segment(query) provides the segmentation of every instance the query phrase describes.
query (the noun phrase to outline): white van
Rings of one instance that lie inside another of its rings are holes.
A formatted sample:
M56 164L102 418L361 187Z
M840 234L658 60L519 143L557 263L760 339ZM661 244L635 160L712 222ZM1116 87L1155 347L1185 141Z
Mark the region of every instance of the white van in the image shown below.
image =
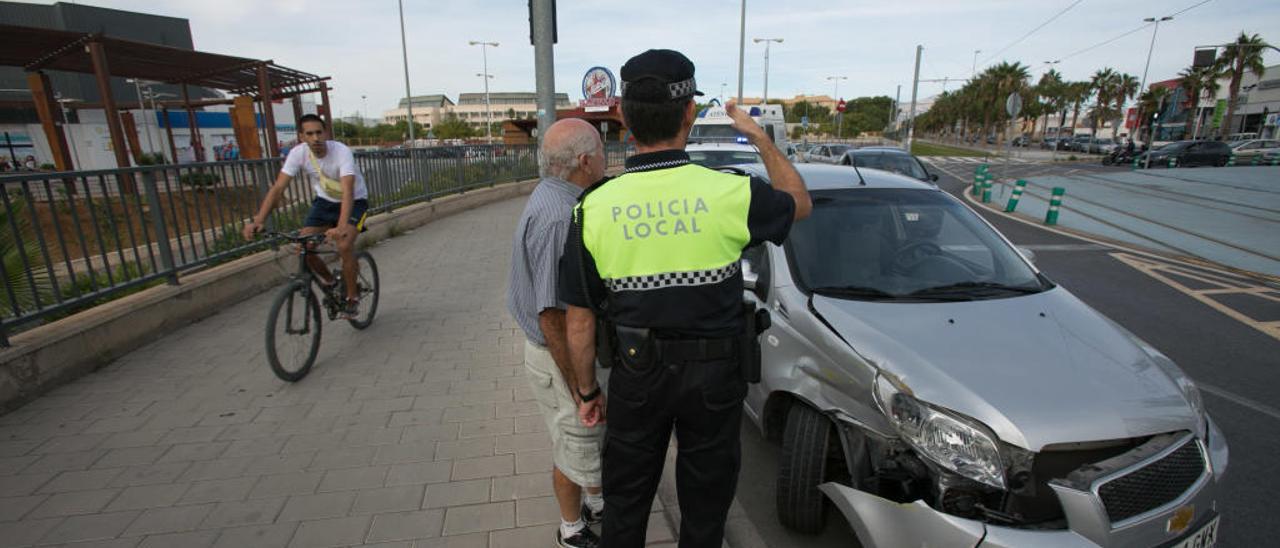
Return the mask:
M745 138L731 127L731 120L722 106L709 106L699 112L689 136L690 143L705 142L745 142ZM770 104L741 107L748 110L751 116L765 131L780 150L785 150L789 143L782 105Z

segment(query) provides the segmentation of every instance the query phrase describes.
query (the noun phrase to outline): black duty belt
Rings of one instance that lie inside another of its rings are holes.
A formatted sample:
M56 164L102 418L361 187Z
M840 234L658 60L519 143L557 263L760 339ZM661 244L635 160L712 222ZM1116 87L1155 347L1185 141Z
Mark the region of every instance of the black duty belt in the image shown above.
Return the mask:
M660 361L667 362L683 362L730 359L737 356L740 338L722 338L720 339L658 339L654 340Z

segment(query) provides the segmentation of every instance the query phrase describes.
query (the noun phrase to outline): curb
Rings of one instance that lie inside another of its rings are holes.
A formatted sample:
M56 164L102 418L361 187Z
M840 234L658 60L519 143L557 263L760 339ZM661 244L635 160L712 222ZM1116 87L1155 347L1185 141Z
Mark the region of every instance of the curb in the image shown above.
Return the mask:
M724 538L722 548L767 548L755 527L738 501L736 496L727 515ZM681 520L675 478L676 456L674 436L668 450L661 480L658 487L657 495L663 506L663 512L674 539L678 540Z

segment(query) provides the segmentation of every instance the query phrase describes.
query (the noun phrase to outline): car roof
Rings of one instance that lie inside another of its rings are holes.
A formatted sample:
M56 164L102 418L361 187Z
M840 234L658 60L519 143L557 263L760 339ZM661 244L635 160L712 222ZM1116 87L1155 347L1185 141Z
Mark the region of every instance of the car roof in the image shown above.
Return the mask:
M883 154L893 154L905 156L911 156L910 154L900 148L892 147L862 147L864 148L853 149L846 152L846 154L855 156L860 155Z
M689 151L701 151L716 150L739 151L744 151L758 153L757 148L749 144L732 142L703 142L689 143L684 150Z
M804 180L809 190L825 190L875 188L938 190L934 185L902 175L870 168L854 168L847 166L836 166L821 164L794 164L796 169ZM748 164L737 167L755 176L768 180L768 174L763 164ZM866 184L860 184L859 172Z

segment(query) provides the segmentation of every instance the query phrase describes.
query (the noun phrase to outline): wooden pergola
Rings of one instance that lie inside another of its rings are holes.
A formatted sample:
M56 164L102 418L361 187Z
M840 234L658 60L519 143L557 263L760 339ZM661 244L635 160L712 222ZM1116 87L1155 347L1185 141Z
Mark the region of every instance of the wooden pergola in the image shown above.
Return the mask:
M237 104L235 99L190 100L188 86L211 88L256 101L263 116L267 150L274 156L279 154L271 101L292 98L295 119L301 116L300 95L319 92L323 106L321 111L327 123L332 124L328 95L328 78L280 66L270 61L217 54L111 37L98 33L87 34L58 30L0 24L0 65L21 67L28 73L27 82L39 117L59 171L73 170L65 134L56 117L58 107L46 70L94 74L101 101L82 104L77 108L96 107L104 110L118 168L129 167L125 133L119 112L122 108L113 95L109 79L114 76L140 79L181 86L181 101L164 101L166 130L170 132L171 155L176 159L167 112L172 106L186 111L197 161L205 161L195 111L195 107L222 104ZM253 104L242 99L240 104Z

